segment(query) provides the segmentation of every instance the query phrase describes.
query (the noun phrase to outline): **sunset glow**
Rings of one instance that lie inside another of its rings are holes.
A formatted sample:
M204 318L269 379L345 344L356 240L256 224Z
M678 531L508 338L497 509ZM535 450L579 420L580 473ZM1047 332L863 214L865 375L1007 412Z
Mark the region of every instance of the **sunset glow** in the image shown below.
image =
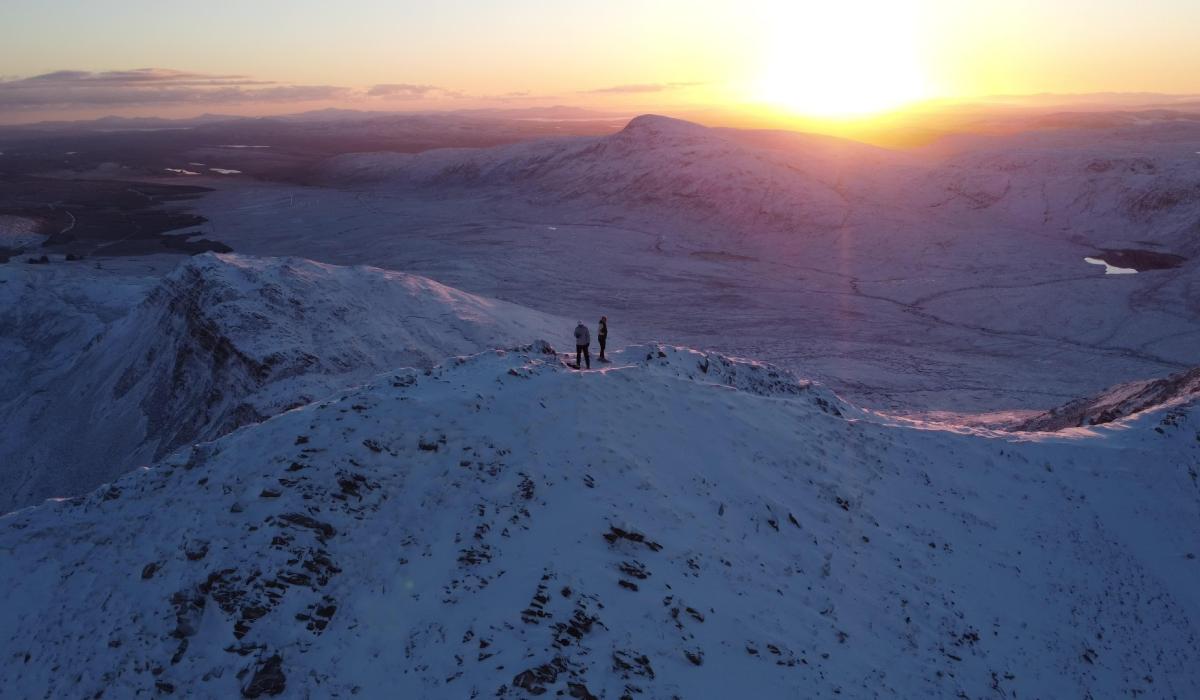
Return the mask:
M917 22L912 2L879 3L858 1L841 3L778 3L772 12L761 72L754 86L753 95L769 105L802 115L833 118L866 115L890 110L929 96L931 87L920 60Z
M120 115L192 116L203 113L268 114L327 108L392 111L573 106L626 115L649 111L721 110L783 118L861 119L929 100L968 101L996 95L1150 92L1176 95L1200 93L1200 43L1193 34L1200 21L1200 2L1167 0L1141 5L1115 0L1010 1L894 0L713 0L700 3L678 0L543 3L530 0L425 3L360 0L337 4L276 0L179 4L136 0L108 4L73 0L9 0L0 6L0 25L9 30L0 48L0 123Z

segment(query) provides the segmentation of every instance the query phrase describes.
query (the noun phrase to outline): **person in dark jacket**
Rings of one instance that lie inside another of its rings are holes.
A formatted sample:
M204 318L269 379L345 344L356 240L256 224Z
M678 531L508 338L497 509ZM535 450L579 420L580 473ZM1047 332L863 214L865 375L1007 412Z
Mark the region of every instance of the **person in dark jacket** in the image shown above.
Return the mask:
M590 332L583 322L580 320L574 332L576 343L577 354L576 365L577 369L583 368L581 359L586 361L586 367L590 370L590 354L589 350L590 342Z
M602 362L609 362L605 356L605 351L608 331L607 326L607 316L602 316L599 321L599 324L597 336L599 347L599 354L598 359Z

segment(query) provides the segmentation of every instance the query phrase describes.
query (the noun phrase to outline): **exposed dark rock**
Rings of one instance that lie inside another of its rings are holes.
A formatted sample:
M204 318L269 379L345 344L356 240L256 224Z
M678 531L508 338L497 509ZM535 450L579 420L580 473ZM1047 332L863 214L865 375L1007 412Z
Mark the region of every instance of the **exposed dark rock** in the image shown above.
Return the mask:
M635 561L626 561L618 564L618 569L623 573L633 578L643 580L649 577L650 573L642 563Z
M189 641L186 637L180 640L176 650L171 659L171 664L177 664L183 657L189 646Z
M599 698L591 693L585 685L580 683L567 683L568 695L573 698L576 698L580 700L599 700Z
M327 523L319 521L307 515L299 513L286 513L279 516L280 520L295 526L309 529L315 532L322 541L327 538L332 537L336 534L336 529L331 525Z
M203 594L194 590L183 590L172 595L171 602L174 608L176 620L176 626L170 634L179 640L195 634L206 603L206 599Z
M258 664L250 681L242 689L242 696L248 698L257 698L264 695L275 696L283 692L286 685L286 677L282 670L282 658L277 654L275 654Z
M617 650L612 653L613 670L621 674L621 678L627 678L631 675L641 676L653 679L655 675L647 656L633 651Z
M541 695L547 692L546 685L554 683L560 673L567 669L565 660L557 656L552 662L520 672L514 677L512 682L513 686L521 688L533 695Z
M190 561L197 561L203 559L208 554L209 548L209 542L205 540L197 540L185 544L184 551L186 558Z
M611 545L622 539L641 544L656 552L661 550L662 546L655 542L648 540L643 534L633 531L626 531L620 528L614 526L610 526L610 531L602 536Z

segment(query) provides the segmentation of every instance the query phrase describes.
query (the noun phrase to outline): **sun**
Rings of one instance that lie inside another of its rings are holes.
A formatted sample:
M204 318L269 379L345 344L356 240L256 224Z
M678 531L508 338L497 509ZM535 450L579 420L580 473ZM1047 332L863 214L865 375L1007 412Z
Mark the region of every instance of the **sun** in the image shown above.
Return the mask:
M801 116L829 118L860 117L885 112L928 97L930 90L922 64L916 12L913 4L902 0L827 0L823 2L785 1L772 4L767 16L771 26L765 28L761 67L753 88L754 99Z

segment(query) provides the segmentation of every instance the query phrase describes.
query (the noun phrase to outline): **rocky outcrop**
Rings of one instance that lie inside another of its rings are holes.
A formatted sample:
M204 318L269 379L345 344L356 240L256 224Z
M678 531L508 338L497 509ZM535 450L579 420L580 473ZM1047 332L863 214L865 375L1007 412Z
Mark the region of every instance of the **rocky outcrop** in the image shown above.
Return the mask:
M1074 427L1082 427L1110 423L1146 411L1195 401L1200 395L1200 366L1188 371L1179 373L1160 379L1128 383L1116 386L1096 396L1078 399L1019 423L1010 429L1019 431L1053 431Z

